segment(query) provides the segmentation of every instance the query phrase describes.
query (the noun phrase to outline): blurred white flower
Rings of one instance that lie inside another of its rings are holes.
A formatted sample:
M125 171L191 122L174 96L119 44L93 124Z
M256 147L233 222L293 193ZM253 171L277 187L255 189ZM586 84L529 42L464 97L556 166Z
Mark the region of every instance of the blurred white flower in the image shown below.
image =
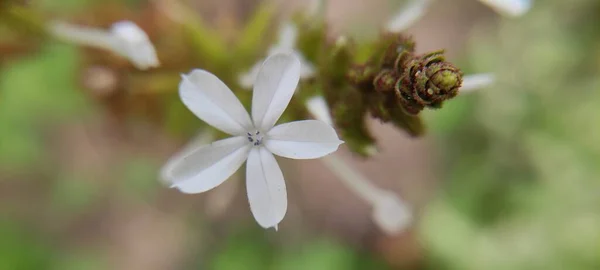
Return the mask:
M310 98L306 101L306 105L309 112L313 115L315 119L322 121L332 126L334 125L328 105L324 97L322 96L315 96Z
M386 233L392 235L401 232L411 225L412 221L412 213L405 203L401 201L397 195L389 191L381 190L374 203L373 216L374 222Z
M297 27L293 24L288 22L283 24L279 30L279 33L277 43L271 46L268 51L268 56L280 53L288 53L292 54L301 61L300 77L302 79L311 78L315 72L315 68L311 63L307 61L301 53L295 49L298 33ZM243 88L252 89L260 69L263 60L259 60L249 71L239 76L239 83Z
M408 4L402 7L397 14L393 16L386 26L387 31L394 32L401 32L406 30L422 17L425 13L427 9L432 2L432 0L411 0Z
M65 41L87 46L108 50L130 60L137 68L144 70L161 65L160 64L154 47L150 41L146 33L134 23L129 21L121 21L113 24L109 31L105 30L70 24L58 21L53 21L48 26L49 31L56 37Z
M386 26L386 29L391 32L401 32L406 30L422 17L425 13L427 9L434 0L410 0L410 2L401 8L388 22ZM515 17L524 15L531 8L533 0L478 0L481 2L489 6L498 12L504 15Z
M483 3L489 6L498 12L504 15L511 16L515 17L524 15L532 6L534 0L479 0Z
M251 117L230 89L214 75L204 70L195 70L183 77L179 89L182 101L195 115L212 126L233 136L195 149L186 148L183 154L177 154L169 160L161 171L161 175L174 187L185 193L198 193L210 190L222 183L237 171L247 159L246 180L247 193L251 210L258 224L265 228L276 228L287 212L287 198L284 178L273 154L294 159L312 159L322 157L336 151L341 143L334 129L325 123L315 120L298 121L274 126L288 105L299 81L301 63L291 54L276 54L266 59L258 73L253 93Z
M375 186L365 177L334 154L323 158L324 164L354 193L373 207L372 217L375 224L383 231L387 234L392 235L400 233L406 229L412 223L412 214L408 206L396 195L392 192ZM330 111L325 99L321 96L316 96L307 100L306 104L308 112L316 119L333 126L333 122Z
M495 83L495 75L491 73L478 73L480 74L475 74L464 76L462 85L459 91L461 93L468 93L476 91L482 88L488 87Z
M381 230L390 235L394 235L402 232L409 227L412 222L412 213L408 206L395 194L390 191L376 187L366 178L353 168L334 155L330 155L322 159L325 165L354 193L373 207L372 217L374 222Z

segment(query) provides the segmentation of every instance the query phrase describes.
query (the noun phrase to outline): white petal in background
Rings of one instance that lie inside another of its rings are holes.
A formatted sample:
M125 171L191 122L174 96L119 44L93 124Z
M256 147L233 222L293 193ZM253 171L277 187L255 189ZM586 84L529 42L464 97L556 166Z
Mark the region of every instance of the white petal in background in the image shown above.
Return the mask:
M305 79L314 76L316 68L310 62L306 60L302 53L296 50L296 45L298 33L298 30L296 25L290 22L286 22L280 27L279 34L278 43L274 46L269 49L269 55L273 55L277 53L291 53L299 59L301 63L301 67L300 78Z
M253 130L253 125L247 112L241 103L229 88L218 78L214 75L204 70L194 70L190 74L182 76L182 81L179 87L180 96L183 102L194 114L207 123L214 127L232 135L243 135L249 130Z
M117 42L116 50L123 56L130 59L139 69L146 69L159 66L159 61L157 57L155 49L145 32L135 24L129 21L121 21L112 25L111 30L115 37Z
M306 120L287 123L276 126L269 131L264 142L265 146L274 154L288 158L297 159L312 159L322 157L336 151L342 142L338 137L333 127L324 122L316 120Z
M59 21L50 21L47 27L49 32L55 37L64 41L76 44L85 45L109 50L113 50L115 44L113 36L111 33L103 29L98 29L85 26L81 26Z
M409 209L409 205L404 202L396 195L392 192L375 186L372 182L359 172L339 158L335 154L322 158L323 163L338 177L347 188L355 194L373 207L372 217L375 224L378 225L385 233L393 235L402 232L412 221L412 214Z
M495 77L493 73L482 73L469 75L463 77L463 82L461 88L459 89L460 93L467 93L476 91L482 88L489 87L495 83Z
M254 64L250 70L246 72L239 76L238 81L238 82L242 88L250 90L253 86L261 66L262 66L262 63L258 62Z
M411 0L408 4L401 7L397 14L393 16L391 20L387 23L386 29L391 32L395 32L396 33L404 31L410 27L424 15L432 0Z
M306 60L298 51L294 50L285 49L279 48L271 48L269 51L269 55L273 55L279 53L291 53L299 59L301 63L300 78L305 79L313 77L316 71L316 67ZM238 82L242 88L246 89L251 90L255 82L263 62L257 62L249 71L239 76Z
M277 230L278 225L284 217L287 210L287 197L286 188L282 172L274 156L265 147L254 147L250 152L247 163L246 184L247 192L251 211L259 225L265 228L269 228L273 227Z
M291 22L287 22L282 24L281 28L279 30L277 43L275 46L279 48L284 49L292 50L295 48L298 34L298 30L296 26L292 23Z
M72 43L108 50L120 55L126 58L130 61L138 68L144 70L152 67L156 67L160 64L154 47L145 32L135 24L129 21L123 21L114 23L110 31L71 24L58 21L51 21L48 25L49 32L57 38Z
M382 191L378 198L373 206L373 221L386 233L390 235L394 235L403 231L412 224L412 214L405 204L394 194L388 191Z
M307 109L312 116L316 119L324 122L332 126L334 125L328 105L324 97L322 96L317 96L310 98L306 101L306 105Z
M300 60L301 64L300 78L304 79L313 77L315 73L316 69L312 63L308 62L300 52L295 49L297 38L297 26L291 22L287 22L282 24L279 30L277 43L272 45L269 49L267 55L269 56L280 53L285 53L292 54ZM263 62L259 61L247 72L238 77L238 81L241 86L246 89L251 89L255 82Z
M491 7L498 12L502 14L515 17L524 15L532 6L534 0L479 0L483 3Z
M268 131L276 122L287 107L291 99L298 84L301 65L298 59L291 54L277 54L267 58L261 68L258 75L254 86L252 104L252 118L254 121L255 127L262 131Z
M247 137L243 136L239 136L217 141L205 146L201 147L185 156L176 157L165 165L164 174L171 181L173 186L185 193L200 193L211 189L217 186L226 180L239 169L248 156L249 151L252 145L248 143Z

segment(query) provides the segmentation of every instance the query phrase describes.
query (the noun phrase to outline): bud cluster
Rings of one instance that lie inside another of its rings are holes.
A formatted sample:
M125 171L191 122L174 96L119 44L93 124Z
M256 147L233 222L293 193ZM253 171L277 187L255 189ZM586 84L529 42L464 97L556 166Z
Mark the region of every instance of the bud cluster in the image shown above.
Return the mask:
M414 51L414 42L408 37L398 34L384 36L383 53L378 52L367 64L353 66L346 76L353 85L367 94L381 95L385 99L382 103L386 106L399 106L407 115L416 116L425 108L440 108L445 100L455 97L462 83L462 72L456 67L450 63L446 62L442 51L437 51L417 56ZM381 108L374 108L373 114L381 118Z

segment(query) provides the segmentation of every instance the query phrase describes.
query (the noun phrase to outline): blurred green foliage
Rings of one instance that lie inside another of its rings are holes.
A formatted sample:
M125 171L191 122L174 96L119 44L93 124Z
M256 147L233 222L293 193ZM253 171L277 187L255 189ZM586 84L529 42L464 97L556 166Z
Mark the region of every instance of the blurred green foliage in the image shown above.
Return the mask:
M54 261L55 253L51 246L39 235L39 232L32 232L16 223L6 220L0 220L0 269L22 270L37 269L44 269Z
M463 96L444 107L443 112L429 115L448 160L444 174L446 179L441 196L426 209L422 232L436 269L514 269L600 269L600 181L600 125L600 86L598 49L600 44L600 36L596 30L600 23L597 16L600 6L597 1L536 1L534 10L522 18L500 23L498 34L481 35L472 46L472 63L475 70L491 70L498 74L499 82L495 87L467 96Z
M86 111L86 102L82 92L74 85L77 81L77 54L74 48L70 46L54 44L47 44L39 52L24 58L10 61L0 68L0 167L15 167L31 166L32 163L41 162L40 158L45 154L43 151L42 128L62 119L71 118Z
M389 269L382 262L374 258L372 254L357 251L346 245L334 241L325 237L308 241L289 247L282 248L271 242L262 234L249 230L233 234L213 259L208 269L217 270L255 269L274 270L302 270L306 269L317 270L346 270L373 269L382 270Z

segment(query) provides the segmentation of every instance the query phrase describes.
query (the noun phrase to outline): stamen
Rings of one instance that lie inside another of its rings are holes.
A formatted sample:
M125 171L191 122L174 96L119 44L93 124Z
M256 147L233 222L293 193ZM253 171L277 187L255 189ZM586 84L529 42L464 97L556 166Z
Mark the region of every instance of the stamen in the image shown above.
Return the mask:
M262 142L262 136L260 136L260 131L255 131L257 132L251 132L253 133L247 132L247 134L249 142L253 143L254 146L259 146Z

